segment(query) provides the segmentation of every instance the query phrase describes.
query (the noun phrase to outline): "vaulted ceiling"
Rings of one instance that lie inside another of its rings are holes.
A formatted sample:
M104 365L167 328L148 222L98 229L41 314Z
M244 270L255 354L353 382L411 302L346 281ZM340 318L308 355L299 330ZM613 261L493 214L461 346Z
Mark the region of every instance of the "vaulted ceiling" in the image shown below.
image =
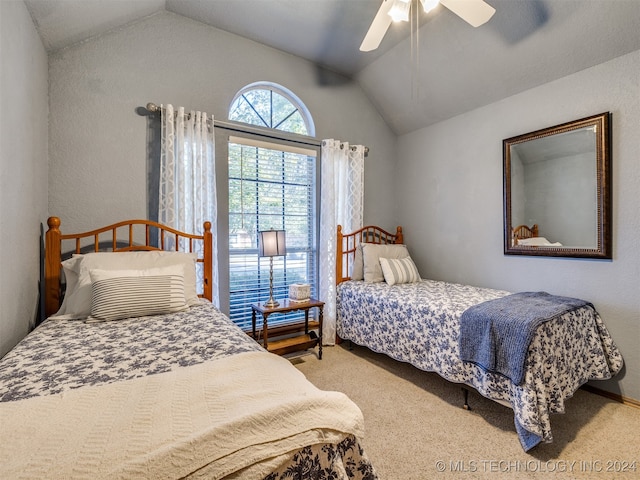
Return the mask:
M420 28L412 34L408 23L393 24L377 51L363 53L358 48L383 0L24 0L48 52L52 53L160 11L166 10L248 38L303 58L341 74L342 81L357 81L393 130L399 134L407 133L640 49L640 0L485 0L496 9L496 13L484 26L473 28L441 5L427 15L418 8Z

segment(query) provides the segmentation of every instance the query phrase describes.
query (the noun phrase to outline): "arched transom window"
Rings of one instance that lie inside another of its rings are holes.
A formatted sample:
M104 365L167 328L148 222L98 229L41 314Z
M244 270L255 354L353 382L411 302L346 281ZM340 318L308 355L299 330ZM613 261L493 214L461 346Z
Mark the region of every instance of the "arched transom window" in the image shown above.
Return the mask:
M259 82L244 87L235 97L229 110L229 119L263 127L304 135L313 136L315 132L311 116L304 105L293 93L281 86L265 82Z

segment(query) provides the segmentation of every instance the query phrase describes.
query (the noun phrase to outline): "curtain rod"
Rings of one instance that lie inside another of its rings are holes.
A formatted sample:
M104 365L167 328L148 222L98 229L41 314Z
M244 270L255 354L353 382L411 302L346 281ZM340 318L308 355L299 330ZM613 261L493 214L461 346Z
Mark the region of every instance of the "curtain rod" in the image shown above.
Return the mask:
M238 132L249 133L260 136L274 139L290 141L316 147L321 146L321 141L313 137L297 134L291 135L287 135L288 132L278 130L276 135L271 128L269 129L248 124L230 121L221 121L214 118L213 125L215 127ZM146 108L150 113L162 115L164 108L154 103L147 103ZM368 157L369 148L364 146L364 155ZM351 149L356 149L352 145Z

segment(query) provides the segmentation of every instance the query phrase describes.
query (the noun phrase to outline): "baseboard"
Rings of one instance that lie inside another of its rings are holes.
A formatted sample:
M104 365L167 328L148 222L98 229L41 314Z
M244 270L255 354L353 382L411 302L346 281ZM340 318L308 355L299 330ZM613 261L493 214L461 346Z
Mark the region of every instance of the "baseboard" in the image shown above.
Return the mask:
M614 393L586 384L581 387L581 388L588 392L596 394L616 401L626 405L634 407L640 409L640 401L635 399L618 394Z

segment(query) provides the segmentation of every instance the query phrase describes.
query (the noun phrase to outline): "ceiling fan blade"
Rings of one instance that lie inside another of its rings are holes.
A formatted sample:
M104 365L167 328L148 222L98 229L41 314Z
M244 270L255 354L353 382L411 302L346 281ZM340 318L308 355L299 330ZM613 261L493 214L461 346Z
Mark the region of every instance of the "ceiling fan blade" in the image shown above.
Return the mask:
M477 27L487 22L492 17L495 12L495 8L494 8L482 0L440 0L440 3L455 13L468 23L474 27Z
M384 0L381 6L373 20L371 25L360 47L360 51L368 51L375 50L379 46L389 27L392 21L391 17L388 14L393 4L393 0Z

